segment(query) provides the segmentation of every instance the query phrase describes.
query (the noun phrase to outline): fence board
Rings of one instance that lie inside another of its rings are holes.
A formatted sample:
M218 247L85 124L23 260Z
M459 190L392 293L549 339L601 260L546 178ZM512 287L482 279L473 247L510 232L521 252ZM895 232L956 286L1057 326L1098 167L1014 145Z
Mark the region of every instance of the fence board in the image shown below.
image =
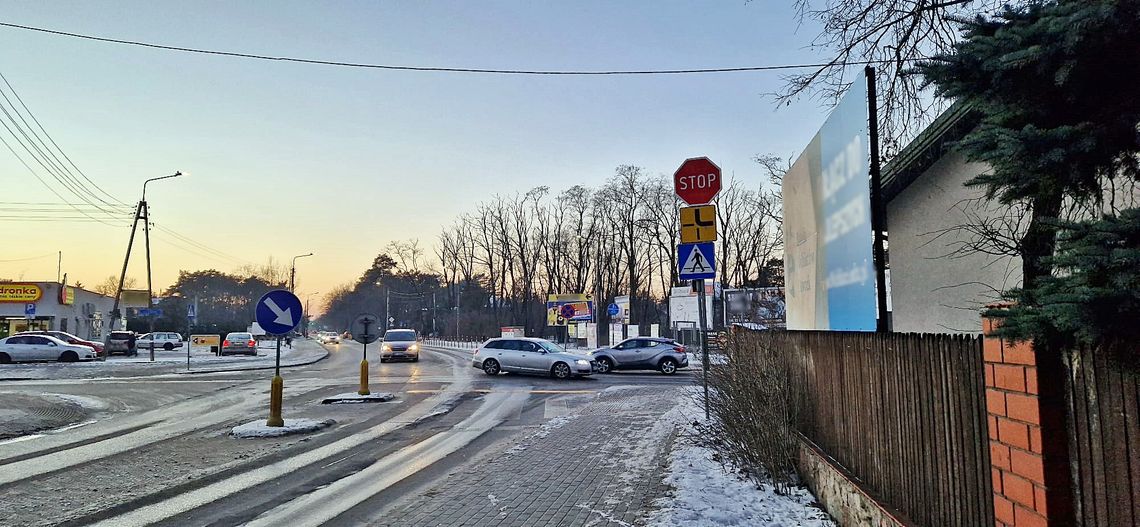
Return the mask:
M986 424L981 338L970 336L794 331L762 332L766 343L787 353L798 407L797 429L855 476L871 492L919 526L994 525L988 439Z

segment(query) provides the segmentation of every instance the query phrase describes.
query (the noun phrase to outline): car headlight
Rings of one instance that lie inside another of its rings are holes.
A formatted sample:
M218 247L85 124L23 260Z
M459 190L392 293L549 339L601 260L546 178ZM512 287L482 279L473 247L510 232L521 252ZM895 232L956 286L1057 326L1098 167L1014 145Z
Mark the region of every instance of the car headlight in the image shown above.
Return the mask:
M590 361L582 359L578 359L577 361L576 359L576 363L580 365L590 365Z
M417 351L418 349L418 344L413 344L408 347L409 351Z
M391 345L388 343L383 343L382 346L382 350L389 351L391 351Z

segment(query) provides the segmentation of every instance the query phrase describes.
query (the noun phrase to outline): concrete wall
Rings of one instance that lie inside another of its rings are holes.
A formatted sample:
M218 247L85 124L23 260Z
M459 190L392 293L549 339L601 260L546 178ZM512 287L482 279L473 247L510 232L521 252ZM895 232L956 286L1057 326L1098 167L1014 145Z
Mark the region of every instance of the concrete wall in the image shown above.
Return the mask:
M963 183L985 170L985 165L968 163L960 153L952 152L943 157L888 204L889 257L891 269L891 283L893 330L900 332L928 332L981 333L979 312L985 305L998 300L999 292L1021 284L1020 258L960 251L974 236L956 227L1000 217L1002 208L987 204L982 198L983 188L964 188Z
M865 492L843 472L826 459L823 454L806 442L801 440L798 464L799 474L822 506L835 520L840 527L909 527L909 523L883 506Z

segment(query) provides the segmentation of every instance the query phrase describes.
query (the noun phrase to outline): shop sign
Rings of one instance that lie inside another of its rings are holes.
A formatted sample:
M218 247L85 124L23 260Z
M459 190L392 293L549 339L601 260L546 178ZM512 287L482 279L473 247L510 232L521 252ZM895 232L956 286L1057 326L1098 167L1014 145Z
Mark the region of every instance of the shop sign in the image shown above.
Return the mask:
M36 284L28 283L0 283L0 303L32 303L36 302L42 298L43 292L41 288Z
M73 287L64 285L60 289L59 299L59 303L63 305L73 305L75 301L75 288Z

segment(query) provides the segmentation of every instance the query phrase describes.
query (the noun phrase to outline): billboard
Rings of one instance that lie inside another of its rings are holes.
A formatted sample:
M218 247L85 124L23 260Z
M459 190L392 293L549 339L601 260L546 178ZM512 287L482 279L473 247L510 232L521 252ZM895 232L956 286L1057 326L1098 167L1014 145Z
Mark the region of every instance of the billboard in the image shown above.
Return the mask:
M669 299L669 319L672 327L697 327L699 319L699 297L697 293L692 291L692 287L672 287ZM714 283L706 282L705 286L706 316L706 329L713 329L715 288Z
M570 322L593 321L594 302L591 294L552 294L547 297L546 309L548 326L565 326Z
M34 303L41 299L43 295L43 291L37 284L31 283L12 283L6 282L0 284L0 302L7 303Z
M148 290L143 290L123 289L120 298L120 304L124 307L149 307L150 296Z
M866 85L855 82L787 173L783 179L787 329L808 329L874 331L876 324L876 300L870 216L869 175L869 148Z
M780 287L765 287L767 288L729 289L724 291L725 305L725 315L727 324L740 323L749 323L758 324L768 328L781 328L785 326L786 304L784 289Z

